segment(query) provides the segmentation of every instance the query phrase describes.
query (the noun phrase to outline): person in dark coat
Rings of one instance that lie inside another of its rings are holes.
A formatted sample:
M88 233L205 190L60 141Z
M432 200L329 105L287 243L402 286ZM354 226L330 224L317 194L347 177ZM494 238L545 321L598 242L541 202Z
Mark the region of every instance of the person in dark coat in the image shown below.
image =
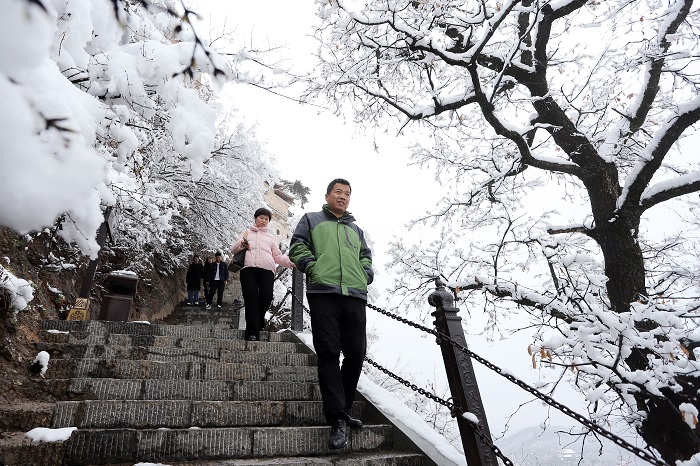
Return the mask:
M220 252L216 252L215 257L215 261L208 270L205 278L209 283L209 291L206 297L206 304L205 309L211 309L214 293L217 293L217 308L222 308L222 303L224 288L228 283L229 273L227 264L222 260L222 256Z
M214 266L214 259L211 255L205 259L203 266L203 271L202 280L203 280L205 300L209 293L209 285L210 285L208 280L209 272Z
M194 255L192 262L187 270L186 280L188 296L187 305L199 305L199 295L201 286L201 282L204 276L204 269L202 264L198 255Z

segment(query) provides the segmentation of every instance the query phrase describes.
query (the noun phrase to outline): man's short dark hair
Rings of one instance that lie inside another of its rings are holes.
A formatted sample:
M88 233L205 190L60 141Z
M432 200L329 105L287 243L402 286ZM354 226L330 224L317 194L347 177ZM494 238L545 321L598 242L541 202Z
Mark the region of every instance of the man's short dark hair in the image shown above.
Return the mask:
M328 185L326 194L330 194L335 184L339 184L346 185L350 188L350 192L352 192L352 189L350 183L346 180L341 178L337 178L332 181Z
M215 257L219 257L222 256L221 252L216 251L218 252L215 253Z
M256 210L254 214L254 218L256 218L261 215L264 215L268 217L268 221L272 219L272 214L270 210L266 208L262 207Z

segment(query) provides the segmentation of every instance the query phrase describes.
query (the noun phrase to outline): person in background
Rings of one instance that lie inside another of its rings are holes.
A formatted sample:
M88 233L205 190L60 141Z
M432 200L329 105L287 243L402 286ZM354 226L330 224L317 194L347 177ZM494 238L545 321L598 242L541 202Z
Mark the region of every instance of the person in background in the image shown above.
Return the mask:
M186 280L188 296L187 303L189 305L199 305L199 295L204 272L203 264L201 263L198 255L194 255L192 262L187 270Z
M209 291L210 285L208 279L209 274L210 270L214 267L214 258L210 256L206 258L206 259L203 265L203 273L202 277L204 290L205 302L208 295L209 295Z
M355 218L347 211L351 195L351 187L348 180L337 178L327 186L326 203L320 212L306 213L299 222L292 237L289 256L299 270L307 275L307 299L309 304L314 348L318 356L318 374L324 414L328 423L332 427L328 442L329 449L343 449L347 444L347 427L360 428L363 422L349 415L366 352L366 310L367 288L373 279L371 252L366 243L364 233L355 223ZM341 368L339 361L341 351L344 357Z
M209 292L206 297L206 304L205 309L211 309L214 293L217 293L217 308L221 309L224 289L226 284L228 284L229 273L227 264L223 262L221 252L216 252L215 257L215 261L208 270L208 274L206 278L209 283Z
M259 333L264 327L266 313L269 308L273 298L273 288L275 272L277 265L289 268L295 267L287 256L282 254L278 245L278 237L267 228L272 216L271 211L265 208L258 208L254 214L254 225L242 233L231 249L231 253L235 254L243 249L247 249L244 265L240 272L240 279L245 309L245 316L246 322L245 337L246 341L258 341L260 337Z

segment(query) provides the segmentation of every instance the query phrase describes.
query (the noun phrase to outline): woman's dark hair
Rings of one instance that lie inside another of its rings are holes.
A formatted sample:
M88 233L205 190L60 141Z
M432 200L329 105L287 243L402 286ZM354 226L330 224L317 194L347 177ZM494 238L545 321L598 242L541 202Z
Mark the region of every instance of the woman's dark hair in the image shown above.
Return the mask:
M254 218L256 218L261 215L266 215L268 218L268 220L271 220L272 216L272 214L270 210L266 208L262 207L256 210L254 214Z
M351 193L352 189L350 183L346 180L341 178L337 178L332 181L328 185L326 194L330 194L335 184L340 184L345 185L349 187Z

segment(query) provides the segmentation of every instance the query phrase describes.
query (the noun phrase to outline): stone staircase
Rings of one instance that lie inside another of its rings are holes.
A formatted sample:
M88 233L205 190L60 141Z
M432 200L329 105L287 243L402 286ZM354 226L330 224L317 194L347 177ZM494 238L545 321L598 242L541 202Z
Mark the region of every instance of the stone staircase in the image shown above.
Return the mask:
M182 306L162 323L87 321L45 321L39 348L52 354L47 377L54 393L65 400L38 408L15 406L9 416L18 419L40 410L40 417L15 430L19 431L42 423L53 428L78 427L67 441L27 445L26 439L13 446L0 446L0 465L132 465L141 461L173 465L397 465L413 466L433 464L364 400L355 401L352 412L367 422L365 427L351 432L347 449L337 451L327 450L328 427L324 423L316 372L316 356L292 332L262 333L260 342L246 342L237 326L242 308L233 305L207 311L200 307Z

